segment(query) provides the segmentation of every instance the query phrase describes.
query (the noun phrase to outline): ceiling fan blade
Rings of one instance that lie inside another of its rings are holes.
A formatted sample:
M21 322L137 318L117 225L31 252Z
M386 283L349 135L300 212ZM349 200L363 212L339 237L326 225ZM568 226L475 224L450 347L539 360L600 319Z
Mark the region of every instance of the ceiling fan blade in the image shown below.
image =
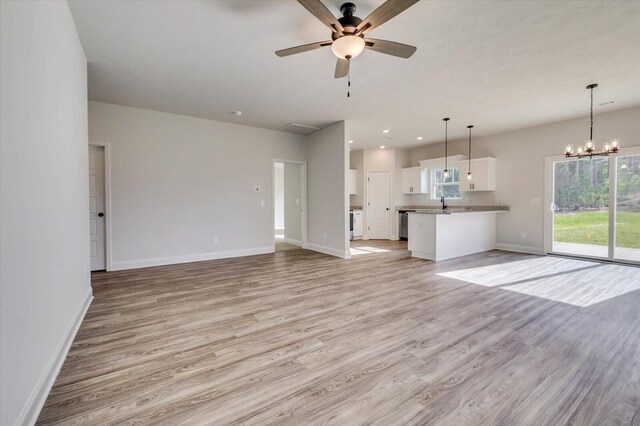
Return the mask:
M307 44L285 49L280 50L275 52L276 56L283 57L304 52L331 45L332 41L328 41L318 42Z
M340 23L337 19L326 7L320 0L298 0L299 3L318 19L327 26L334 32L341 34L344 32L344 29Z
M367 38L365 41L365 47L372 50L385 54L403 58L408 58L412 56L417 49L417 47L404 44L391 41Z
M419 1L420 0L388 0L377 8L358 25L356 29L356 34L364 34L381 25L404 11Z
M342 78L347 76L349 71L349 60L338 58L337 61L335 71L334 78L339 79L337 78Z

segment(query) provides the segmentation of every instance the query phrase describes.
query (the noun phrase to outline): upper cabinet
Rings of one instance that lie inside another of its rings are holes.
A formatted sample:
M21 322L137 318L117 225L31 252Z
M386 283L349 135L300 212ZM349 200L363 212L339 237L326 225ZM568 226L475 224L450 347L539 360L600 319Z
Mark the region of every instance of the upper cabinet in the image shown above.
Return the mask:
M349 194L352 195L356 195L357 193L357 181L358 171L353 169L351 169L349 175Z
M467 175L469 170L469 164L468 160L462 160L458 162L458 165L460 173L460 182L459 187L461 192L490 191L495 191L495 174L496 158L487 157L485 158L471 159L471 167L472 179L467 179Z
M428 193L428 189L427 178L426 174L421 167L412 167L410 168L405 168L401 170L402 193L407 194L411 194L415 193L420 194Z

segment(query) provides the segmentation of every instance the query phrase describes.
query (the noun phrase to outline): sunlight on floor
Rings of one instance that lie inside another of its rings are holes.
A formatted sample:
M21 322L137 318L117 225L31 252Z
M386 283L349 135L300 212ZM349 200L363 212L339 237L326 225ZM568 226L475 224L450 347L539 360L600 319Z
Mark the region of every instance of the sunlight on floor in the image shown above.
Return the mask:
M442 273L438 275L489 287L500 287L507 290L583 307L589 306L632 291L640 289L640 268L552 257L538 258Z
M352 256L377 253L389 252L390 250L373 247L350 247L350 252Z

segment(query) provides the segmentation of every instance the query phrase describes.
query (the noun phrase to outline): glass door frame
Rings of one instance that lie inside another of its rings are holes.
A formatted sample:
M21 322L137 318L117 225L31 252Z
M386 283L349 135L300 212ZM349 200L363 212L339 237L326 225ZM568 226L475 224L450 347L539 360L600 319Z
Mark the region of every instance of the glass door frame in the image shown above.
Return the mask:
M609 214L608 257L603 257L573 254L553 251L554 223L554 212L553 208L554 194L554 163L562 161L581 161L568 159L563 155L549 156L545 157L544 171L544 252L549 254L613 262L637 265L640 265L640 262L624 259L615 259L616 235L617 197L617 156L640 155L640 146L636 147L623 148L616 154L612 154L608 156L609 183Z

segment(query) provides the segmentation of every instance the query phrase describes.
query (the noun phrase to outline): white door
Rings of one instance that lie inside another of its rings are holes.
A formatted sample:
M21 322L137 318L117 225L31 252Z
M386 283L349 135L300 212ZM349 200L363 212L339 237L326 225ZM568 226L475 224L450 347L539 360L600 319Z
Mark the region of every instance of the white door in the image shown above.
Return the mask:
M371 239L390 239L390 173L386 171L384 172L369 172L367 182L367 196L368 200L367 207L367 219L368 237Z
M106 262L105 255L105 175L104 148L95 146L89 146L89 196L90 218L90 247L91 269L93 271L105 269Z

